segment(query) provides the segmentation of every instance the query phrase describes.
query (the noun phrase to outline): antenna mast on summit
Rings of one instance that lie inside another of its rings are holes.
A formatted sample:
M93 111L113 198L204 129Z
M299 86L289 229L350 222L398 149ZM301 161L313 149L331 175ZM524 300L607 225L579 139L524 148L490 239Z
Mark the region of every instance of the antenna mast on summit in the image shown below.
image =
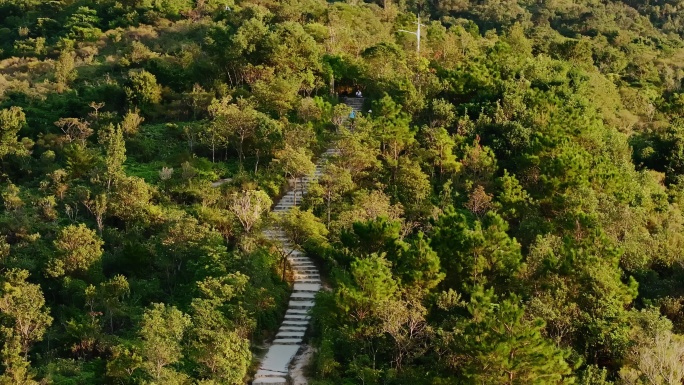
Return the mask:
M417 16L417 20L416 25L417 23L417 29L416 31L398 30L399 32L403 32L413 34L415 35L417 39L417 43L416 52L419 53L420 51L421 31L421 26L426 26L420 23L420 16Z

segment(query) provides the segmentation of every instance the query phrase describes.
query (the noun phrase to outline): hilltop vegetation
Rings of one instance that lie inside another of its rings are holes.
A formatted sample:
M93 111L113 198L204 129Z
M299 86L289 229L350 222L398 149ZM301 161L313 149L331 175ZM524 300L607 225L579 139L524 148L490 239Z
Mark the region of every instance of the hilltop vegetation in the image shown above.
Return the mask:
M277 220L296 244L318 261L331 289L319 295L310 340L317 350L309 372L314 384L681 384L684 374L684 189L684 25L681 2L570 0L399 1L247 0L0 0L0 384L239 384L248 382L263 343L275 331L287 303L289 274L281 250L260 236L262 226ZM298 209L276 219L267 214L273 201L287 188L288 180L309 174L316 156L333 144L340 150ZM345 121L350 111L336 96L361 89L368 101L350 129ZM414 30L418 14L424 24L419 54L414 36L397 30Z

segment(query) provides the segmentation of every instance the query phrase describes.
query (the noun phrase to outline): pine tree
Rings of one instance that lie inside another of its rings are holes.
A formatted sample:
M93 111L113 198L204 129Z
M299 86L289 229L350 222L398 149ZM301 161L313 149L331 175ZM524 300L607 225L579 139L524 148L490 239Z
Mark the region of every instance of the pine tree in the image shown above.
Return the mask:
M144 312L140 332L143 342L143 366L152 378L159 384L170 382L179 375L167 367L179 361L183 356L181 343L186 330L191 324L190 317L179 310L175 307L157 303Z
M70 83L76 79L77 73L75 70L74 52L69 50L64 50L55 63L55 80L57 84L57 91L61 93L68 89Z
M434 232L431 238L431 246L438 254L447 274L445 282L448 286L462 292L468 292L473 285L493 285L497 291L509 291L516 271L520 268L522 261L521 248L517 241L506 233L508 225L500 216L492 212L488 212L482 220L474 220L465 214L452 209L448 211L436 222Z
M94 231L90 229L84 224L72 225L62 228L56 239L53 243L58 252L56 256L49 261L46 272L50 277L58 277L74 273L83 274L89 270L91 266L100 260L103 252L102 248L103 242Z
M124 175L123 164L126 159L126 151L122 127L115 127L111 124L100 130L99 137L99 142L104 148L104 155L103 159L105 179L105 185L108 191L110 190L113 183L114 183Z
M486 290L481 286L476 286L466 309L469 316L458 318L452 331L445 333L445 362L471 384L484 385L555 385L572 383L571 369L565 359L566 353L542 336L544 322L538 319L530 320L526 319L519 297L512 295L503 300L499 300L492 289Z

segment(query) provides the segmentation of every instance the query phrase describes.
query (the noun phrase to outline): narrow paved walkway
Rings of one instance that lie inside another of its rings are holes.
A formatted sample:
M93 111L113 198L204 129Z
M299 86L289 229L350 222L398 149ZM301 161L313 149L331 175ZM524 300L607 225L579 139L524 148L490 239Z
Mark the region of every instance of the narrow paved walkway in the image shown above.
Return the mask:
M365 99L366 98L351 97L347 97L342 99L342 103L346 104L352 108L357 116L360 113L364 114L363 107Z
M313 261L302 252L293 246L282 229L275 227L263 231L266 237L276 242L280 242L288 256L288 260L294 275L294 287L284 319L255 376L252 385L287 385L290 364L298 353L301 347L305 333L310 323L310 316L309 312L314 305L315 294L321 289L320 274ZM298 185L297 191L291 190L286 193L275 206L273 211L277 213L286 212L301 202L302 197L308 190L310 182L321 176L327 158L337 153L337 149L328 149L317 163L313 176L303 178L302 183ZM363 98L350 98L343 101L352 107L358 113L363 105ZM295 385L306 383L304 379L295 379Z
M273 241L281 243L287 255L289 252L288 260L294 275L294 287L284 319L278 332L263 360L252 385L275 384L287 384L289 365L299 350L310 321L309 311L314 305L314 297L321 288L320 274L313 261L302 252L293 246L282 229L274 227L264 231L264 235ZM326 151L318 162L313 176L303 178L302 184L297 186L297 191L290 190L280 200L274 208L275 213L286 212L295 206L295 197L298 206L302 198L302 191L306 193L310 182L321 175L325 160L336 151L332 149Z

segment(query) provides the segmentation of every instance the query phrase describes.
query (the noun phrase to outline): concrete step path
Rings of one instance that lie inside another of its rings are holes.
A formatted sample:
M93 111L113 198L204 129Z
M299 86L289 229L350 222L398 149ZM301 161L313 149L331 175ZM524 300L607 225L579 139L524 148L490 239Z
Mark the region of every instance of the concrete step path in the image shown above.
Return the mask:
M281 228L274 227L263 231L264 236L272 241L281 243L285 251L290 253L287 258L294 276L294 286L283 321L254 378L252 385L286 385L289 373L289 367L302 345L303 339L310 322L310 311L315 304L315 295L321 288L320 273L313 261L301 251L294 249L285 232ZM315 173L297 182L297 191L289 190L273 208L273 212L282 213L286 212L300 203L303 197L302 192L308 191L309 184L314 182L322 174L326 159L339 153L336 149L329 149L323 155L316 165Z
M348 97L342 99L343 103L344 103L351 107L356 112L360 112L363 107L365 100L365 98L361 97L362 98L354 97Z
M369 112L363 110L364 103L366 98L350 97L346 97L341 99L341 101L351 107L357 117L364 114ZM348 116L343 118L342 123L347 129L351 129L351 121Z

